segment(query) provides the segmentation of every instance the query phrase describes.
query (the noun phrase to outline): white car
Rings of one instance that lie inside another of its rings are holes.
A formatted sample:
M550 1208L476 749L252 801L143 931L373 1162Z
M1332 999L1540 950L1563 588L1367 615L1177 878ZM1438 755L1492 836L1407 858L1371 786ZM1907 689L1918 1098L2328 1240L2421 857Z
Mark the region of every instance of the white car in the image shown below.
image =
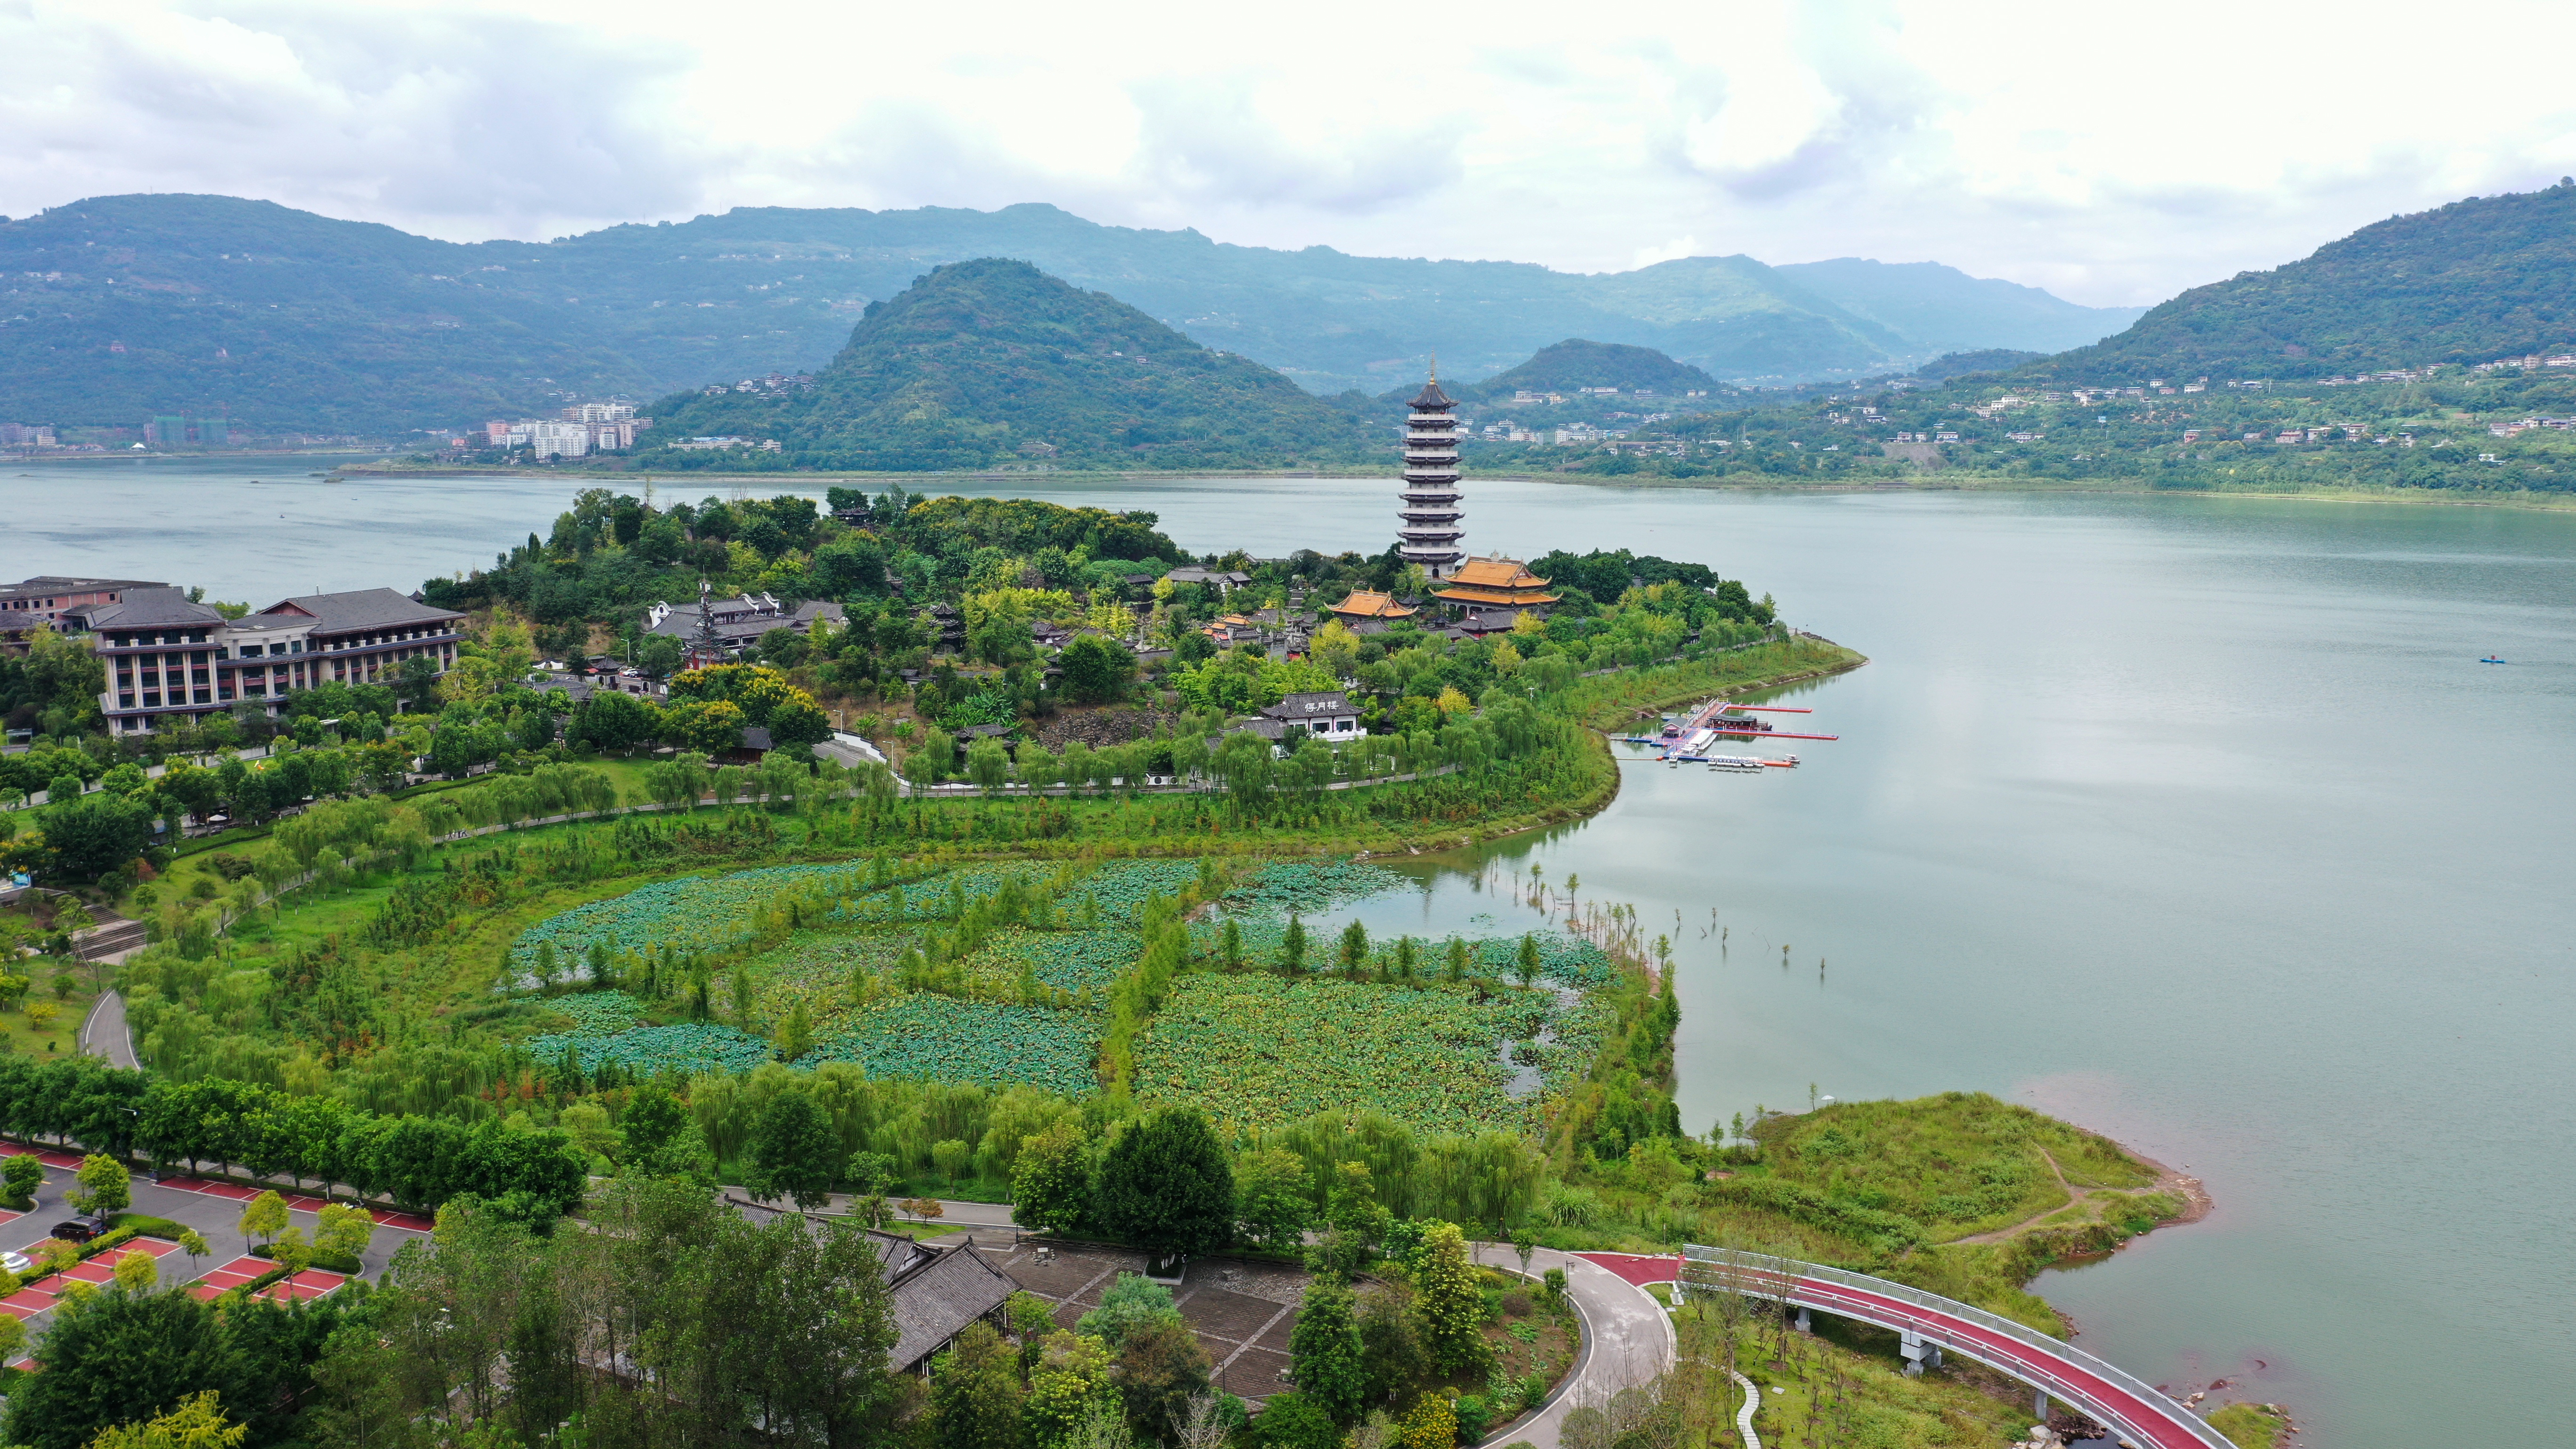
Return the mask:
M0 1252L0 1268L4 1268L13 1275L24 1275L33 1267L32 1261L23 1254L15 1252Z

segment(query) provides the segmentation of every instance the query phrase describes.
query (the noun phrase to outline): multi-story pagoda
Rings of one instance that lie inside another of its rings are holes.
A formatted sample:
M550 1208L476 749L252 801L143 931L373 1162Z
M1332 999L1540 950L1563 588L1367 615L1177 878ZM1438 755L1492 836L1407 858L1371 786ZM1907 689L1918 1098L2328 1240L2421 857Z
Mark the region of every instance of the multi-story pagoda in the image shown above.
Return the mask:
M1463 517L1455 404L1438 385L1435 373L1411 402L1405 444L1400 536L1402 560L1422 567L1431 580L1447 579L1462 559Z

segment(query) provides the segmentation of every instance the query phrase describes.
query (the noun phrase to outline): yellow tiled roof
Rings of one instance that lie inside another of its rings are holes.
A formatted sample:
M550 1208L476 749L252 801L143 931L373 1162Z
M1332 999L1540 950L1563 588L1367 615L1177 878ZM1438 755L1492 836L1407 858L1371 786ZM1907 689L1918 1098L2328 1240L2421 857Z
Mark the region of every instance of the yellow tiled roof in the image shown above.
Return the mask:
M1532 574L1522 562L1510 559L1474 557L1463 562L1451 575L1449 582L1456 586L1526 590L1546 588L1550 581Z
M1412 616L1416 611L1398 604L1391 595L1363 590L1353 590L1343 602L1332 607L1330 611L1337 615L1367 618L1402 618Z

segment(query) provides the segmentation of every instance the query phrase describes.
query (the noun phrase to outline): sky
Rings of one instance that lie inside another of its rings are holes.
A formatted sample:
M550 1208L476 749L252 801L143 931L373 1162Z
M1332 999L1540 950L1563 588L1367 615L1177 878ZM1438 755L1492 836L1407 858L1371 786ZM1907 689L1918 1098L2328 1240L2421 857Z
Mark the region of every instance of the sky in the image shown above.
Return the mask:
M2280 265L2369 222L2472 195L2533 189L2576 171L2576 106L2561 71L2576 19L2567 4L2494 0L2457 25L2390 4L2150 3L2097 7L1932 0L1627 5L1145 4L665 4L655 0L541 0L511 5L0 0L0 215L129 191L242 195L456 240L546 237L748 206L975 207L1043 200L1104 224L1195 229L1224 242L1366 254L1524 260L1573 271L1616 271L1684 255L1747 254L1774 264L1848 256L1945 263L2094 305L2146 305L2238 271Z

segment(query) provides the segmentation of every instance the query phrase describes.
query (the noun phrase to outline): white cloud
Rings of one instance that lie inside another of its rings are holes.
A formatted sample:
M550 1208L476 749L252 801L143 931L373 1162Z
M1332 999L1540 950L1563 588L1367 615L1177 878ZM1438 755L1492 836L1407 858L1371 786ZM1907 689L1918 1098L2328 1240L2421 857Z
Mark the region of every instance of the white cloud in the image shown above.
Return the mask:
M1702 8L1588 12L1516 3L1422 11L1326 0L1287 12L1172 4L707 8L700 0L542 0L476 9L372 0L0 3L0 45L14 77L0 104L0 212L131 190L226 191L457 238L528 236L747 205L980 206L1041 199L1113 224L1197 227L1225 241L1391 254L1523 259L1593 271L1675 256L1674 245L1783 262L1842 255L1945 262L2099 303L2152 301L2190 285L2294 258L2364 222L2471 194L2543 184L2576 167L2576 118L2561 101L2551 36L2566 29L2558 6L2499 0L2472 27L2407 27L2402 41L2350 8L2173 1L2143 13L1927 0L1732 0Z

